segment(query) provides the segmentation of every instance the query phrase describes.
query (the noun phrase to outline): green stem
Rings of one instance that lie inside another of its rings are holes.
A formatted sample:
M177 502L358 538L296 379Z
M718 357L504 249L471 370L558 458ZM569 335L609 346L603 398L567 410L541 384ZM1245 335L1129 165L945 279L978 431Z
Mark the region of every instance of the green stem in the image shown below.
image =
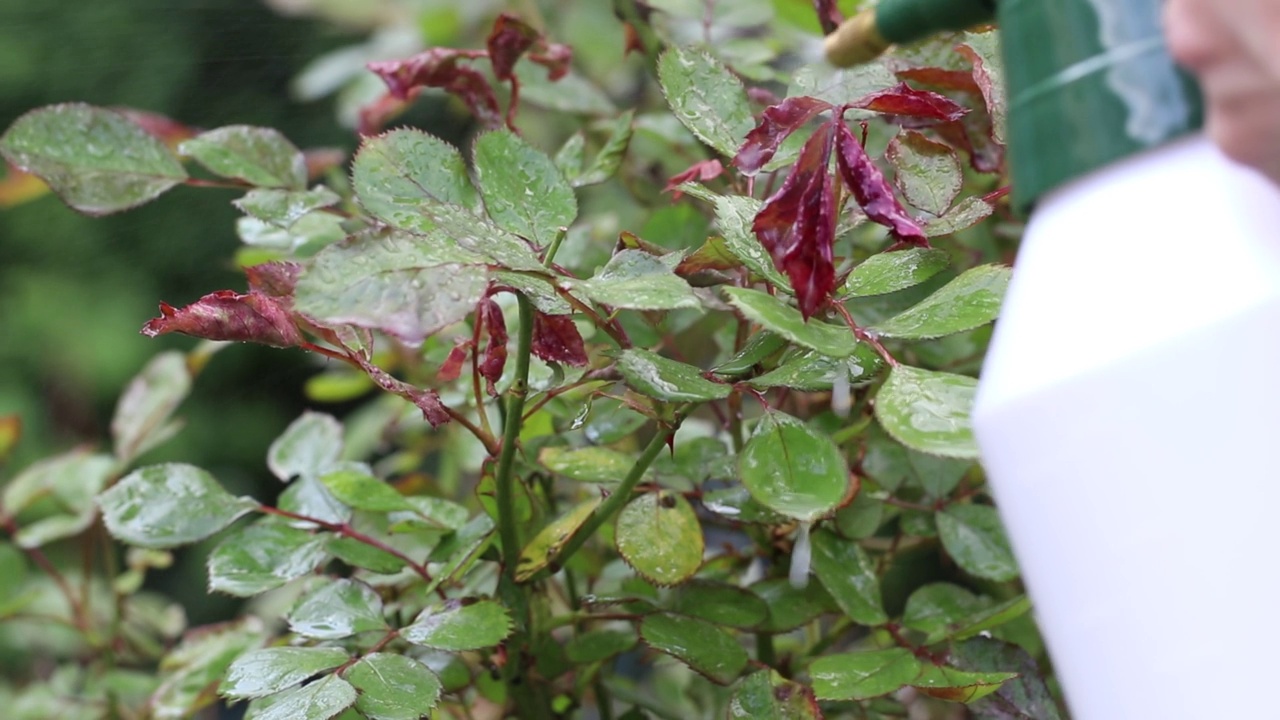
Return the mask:
M514 462L522 424L523 410L528 391L528 376L530 365L533 325L533 308L529 300L522 295L518 295L519 323L514 380L508 392L503 439L497 465L495 481L499 534L502 545L503 573L513 578L520 551L520 541L514 507Z
M675 420L665 432L660 432L653 437L642 453L629 473L612 493L597 509L563 547L552 566L563 566L596 532L601 526L619 512L630 499L634 489L658 455L663 450L671 436L677 431L684 417L683 413L677 413ZM551 573L550 566L533 577L531 581L538 581Z
M756 633L757 661L769 667L775 667L777 662L774 644L772 634L765 631Z

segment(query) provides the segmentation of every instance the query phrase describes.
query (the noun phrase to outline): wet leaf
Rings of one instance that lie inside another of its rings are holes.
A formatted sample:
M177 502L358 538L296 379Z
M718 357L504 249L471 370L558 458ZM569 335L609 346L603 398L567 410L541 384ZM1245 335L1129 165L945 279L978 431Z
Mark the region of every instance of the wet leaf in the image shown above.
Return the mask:
M249 191L241 198L233 201L233 205L248 215L278 228L287 229L310 212L336 205L342 198L325 186L317 186L310 190L292 190L276 188L255 188Z
M184 142L178 147L180 154L194 159L208 170L219 176L243 181L251 185L298 190L304 189L307 178L306 162L301 152L277 130L243 125L233 125L206 132Z
M702 619L720 625L746 630L754 629L767 621L770 612L765 602L748 589L725 583L695 579L680 586L672 600L671 611Z
M533 355L547 362L565 364L576 367L586 366L588 360L583 339L572 319L566 315L551 315L535 310L533 335L531 349Z
M331 535L326 546L327 550L337 558L352 567L361 568L382 574L391 574L405 569L406 561L403 556L393 553L354 537ZM358 513L353 516L352 524L357 531L378 541L385 546L395 547L400 539L391 534L389 518L382 514Z
M848 466L844 456L827 435L814 431L793 418L775 412L763 418L755 435L748 441L739 458L740 479L755 500L775 511L804 522L812 522L830 513L849 499L853 489Z
M551 471L577 481L594 483L617 482L623 479L634 466L635 460L632 456L606 447L586 447L573 449L552 446L543 448L538 455L538 461Z
M116 456L123 466L129 464L136 458L170 437L181 426L170 421L173 412L191 390L191 374L187 367L185 356L177 352L164 352L154 357L129 384L121 395L111 422L111 432Z
M98 499L106 526L114 537L132 545L159 549L175 547L204 539L218 532L259 505L248 497L237 498L227 493L208 472L191 465L173 463L149 466L135 471L101 494Z
M950 122L958 120L969 111L945 96L932 92L914 89L902 82L896 86L866 95L851 104L851 107L859 108L890 115L942 122Z
M154 720L184 720L217 701L216 686L235 657L264 641L266 632L261 621L255 617L243 620L203 627L187 632L178 645L167 652L160 666L161 682L148 700L148 707Z
M868 328L882 336L910 339L924 339L940 337L969 330L996 320L1011 274L1009 267L994 265L986 265L970 269L919 303L896 316Z
M900 365L891 370L888 380L880 390L875 407L876 416L886 431L901 443L918 451L947 457L977 459L978 449L973 437L970 414L977 381L970 377L926 370Z
M377 592L364 583L344 578L325 582L317 589L301 598L288 616L289 630L302 636L324 640L339 639L363 632L387 630L387 626L382 614L382 601Z
M592 515L603 500L602 496L596 495L573 507L541 530L521 551L517 563L516 582L524 582L550 565L558 556L561 549Z
M723 685L733 682L746 667L749 659L747 653L733 636L721 628L698 619L658 613L646 616L640 626L641 639L650 647L674 657L714 682Z
M604 267L600 268L591 279L580 284L581 291L593 301L616 308L644 310L665 310L700 307L700 303L688 282L674 274L673 267L662 260L640 250L622 250L613 256Z
M959 194L963 180L962 169L953 149L947 145L931 140L922 134L911 130L902 130L890 143L886 152L886 157L896 170L896 185L910 204L935 216L944 214Z
M209 592L220 592L239 597L251 597L278 587L291 580L313 573L328 557L325 548L327 537L290 526L276 519L268 518L230 532L210 554L207 561Z
M790 290L789 280L776 269L771 258L752 228L753 223L763 204L759 199L743 196L714 196L716 210L716 227L723 235L727 249L755 274L780 289Z
M393 226L411 230L420 229L421 219L417 213L423 205L449 203L473 210L480 209L480 196L471 184L465 160L453 146L427 133L410 129L400 129L364 140L352 163L352 185L360 205L373 216Z
M410 642L439 650L456 651L481 649L499 644L510 634L511 621L502 605L492 600L449 600L442 605L429 608L423 611L412 624L401 630L401 636Z
M864 700L889 694L917 679L921 672L921 664L906 648L891 648L883 650L839 654L820 657L810 665L809 671L816 697L820 700Z
M320 673L338 667L350 658L345 650L334 647L269 647L250 651L239 656L231 665L219 688L219 693L223 696L235 700L256 698L280 692L300 683Z
M403 60L394 60L368 63L367 67L386 83L392 96L402 99L415 97L420 87L440 88L462 100L483 126L491 128L501 127L504 123L494 91L483 74L473 68L463 64L464 59L456 49L436 47Z
M500 270L492 273L496 288L516 292L523 295L530 300L538 312L549 315L568 315L574 312L573 307L557 293L553 286L556 281L552 278L545 276L537 277Z
M944 215L929 222L925 227L925 235L930 238L945 236L974 226L991 216L994 211L993 205L980 197L967 197Z
M501 227L540 245L549 245L561 228L568 227L578 215L577 201L572 188L549 157L510 130L499 130L482 135L474 144L473 155L477 182L489 216Z
M1019 676L1004 682L996 694L979 700L969 707L977 720L1061 720L1062 716L1055 701L1035 660L1022 648L990 638L977 637L951 647L950 658L961 670L988 672L1015 671Z
M746 488L739 485L732 487L705 491L702 497L702 504L708 510L736 522L773 525L780 524L786 521L786 517L775 512L753 499Z
M930 583L915 590L908 599L903 615L902 622L903 626L923 633L934 642L944 638L949 627L982 609L988 603L963 587L949 583Z
M343 450L343 427L339 421L327 414L310 411L306 411L291 423L281 435L273 441L268 450L267 466L278 479L285 481L297 476L316 473L338 461Z
M0 138L0 155L21 170L34 174L47 183L68 206L90 215L103 215L124 210L149 202L188 177L180 162L162 141L119 112L80 104L62 104L33 110L18 118Z
M618 117L608 139L589 165L570 182L574 188L583 187L602 183L613 177L618 171L624 161L633 134L634 110L628 110Z
M858 543L841 538L831 531L822 530L812 533L812 572L829 592L846 616L860 624L870 626L880 625L888 621L883 604L875 565Z
M287 487L281 494L277 503L280 509L324 522L343 523L350 519L353 510L339 502L315 476L303 475ZM312 527L310 523L294 523L299 526Z
M160 304L161 316L148 321L141 330L142 334L152 337L175 332L209 340L251 342L282 348L293 347L303 342L304 338L286 301L256 292L241 294L227 289L205 295L193 304L177 309L165 303Z
M535 44L540 37L539 32L515 16L508 13L502 13L498 17L486 41L486 45L495 76L500 80L510 80L513 76L513 70L519 58Z
M342 226L342 217L334 213L319 211L312 211L293 222L288 228L282 228L255 217L240 217L235 224L237 237L248 247L242 253L249 254L252 249L282 253L307 252L330 245L343 239L347 235Z
M357 699L356 691L348 682L335 675L330 675L316 682L256 700L249 707L245 715L245 720L297 720L301 718L318 720L331 718L351 706Z
M992 139L997 143L1003 144L1005 140L1007 106L1003 64L1001 55L999 33L992 31L976 33L972 32L964 34L964 42L956 46L956 52L968 59L973 66L972 77L981 92L987 112L991 116L992 126Z
M726 157L732 157L754 125L749 103L740 80L718 61L703 51L676 46L664 53L658 61L658 75L665 96L675 115L694 135Z
M970 703L998 690L1003 682L1017 677L1017 673L1007 672L968 672L949 667L923 662L921 672L910 684L926 695L955 702Z
M845 184L869 219L889 228L895 238L918 245L927 246L926 236L920 226L902 207L879 168L871 161L862 145L844 122L837 122L837 166Z
M731 358L712 369L716 374L726 377L735 377L752 372L756 366L772 356L787 346L785 339L778 335L768 331L760 331L752 334L740 351Z
M96 510L95 498L117 470L117 463L112 457L80 450L66 453L32 463L5 485L2 498L4 513L12 518L42 499L51 499L60 509L84 518L86 526L93 518Z
M882 62L870 62L853 68L837 69L825 63L814 63L803 66L796 71L787 92L787 96L811 96L835 104L843 104L855 99L884 89L894 84L895 78Z
M559 79L552 81L543 69L523 62L516 67L515 74L521 85L520 101L549 110L566 113L601 116L608 116L616 113L617 109L607 93L585 76L571 69Z
M569 137L561 146L553 157L554 163L566 180L570 181L576 187L577 179L583 174L585 162L586 136L584 132L580 130Z
M442 689L440 680L426 665L412 658L393 653L373 653L363 657L342 675L360 693L354 707L368 720L415 720L428 715L437 703Z
M786 339L830 357L845 358L855 353L858 343L850 329L815 320L805 321L800 311L777 298L756 290L726 287L723 291L729 302L749 320Z
M862 262L850 273L842 290L850 296L861 297L888 294L920 284L944 270L950 263L950 257L946 251L934 248L909 248L899 251L879 253Z
M963 640L1002 626L1030 612L1032 606L1027 595L1020 595L982 609L948 628L945 637L957 640Z
M633 348L621 352L616 360L618 370L631 388L645 395L668 402L704 402L728 397L731 391L731 385L713 382L704 378L701 370L693 366L665 358L646 350Z
M870 380L872 375L880 369L881 362L877 354L869 346L860 343L853 356L841 359L832 358L813 351L806 351L796 354L783 362L773 370L750 379L748 383L757 388L784 387L810 392L830 390L837 379L842 377L853 385L864 384Z
M487 381L490 394L497 395L494 386L502 377L508 354L508 337L505 320L501 308L491 298L485 297L480 303L477 309L477 321L484 327L488 339L476 371Z
M629 565L648 581L657 585L667 586L681 583L693 576L702 565L704 546L702 528L692 507L682 495L666 490L642 494L631 501L618 515L615 533L615 542L619 552Z
M750 590L765 601L769 608L770 616L764 629L772 633L787 632L810 622L827 613L837 612L839 608L820 583L808 583L803 587L797 588L786 578L776 578L759 582L751 586Z
M321 482L326 486L335 498L344 504L355 509L381 513L400 511L414 511L414 506L400 492L386 482L361 471L348 469L329 473L320 477Z
M885 511L885 505L882 501L872 498L868 492L860 492L850 504L838 510L835 519L835 526L841 535L852 540L862 539L873 536L884 521Z
M603 661L632 649L639 641L635 630L622 630L602 629L588 631L577 635L565 645L565 651L569 660L576 664L583 665Z
M815 700L812 690L798 683L783 679L775 670L767 669L750 674L737 685L728 706L728 719L733 720L820 720L823 716Z
M939 535L944 548L962 569L977 577L997 581L1015 580L1019 573L1012 551L996 510L990 506L968 504L952 506L935 514Z
M800 96L786 99L782 103L769 107L762 113L760 122L748 135L734 158L734 165L748 175L759 172L776 154L782 141L821 112L831 109L831 104L816 98Z
M286 261L272 261L243 268L250 290L274 297L291 297L294 292L298 278L302 270L302 265L296 262Z

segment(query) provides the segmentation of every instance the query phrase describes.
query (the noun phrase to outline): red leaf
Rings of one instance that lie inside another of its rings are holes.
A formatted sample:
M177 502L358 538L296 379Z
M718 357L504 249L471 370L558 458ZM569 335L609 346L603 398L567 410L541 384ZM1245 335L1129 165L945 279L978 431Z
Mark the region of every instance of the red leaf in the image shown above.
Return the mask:
M832 124L844 124L834 119L822 125L806 143L794 168L781 187L765 204L753 222L753 229L764 247L771 253L776 267L790 278L802 314L806 319L814 314L824 305L835 285L833 250L836 221L834 183L828 168L833 145Z
M508 355L508 335L503 315L499 306L491 298L485 298L480 302L478 310L478 321L486 328L488 335L488 342L478 368L480 375L485 378L488 384L488 390L491 395L497 395L493 385L501 378Z
M843 22L844 17L837 6L835 0L813 0L815 10L824 35L832 33Z
M588 361L583 340L569 315L550 315L535 311L531 353L545 361L566 364L572 366L585 366Z
M519 58L539 40L540 34L532 27L513 15L504 13L498 17L486 42L491 63L496 77L504 81L512 79L514 67Z
M450 415L435 391L416 387L394 377L358 353L353 353L351 357L379 388L408 400L421 410L424 418L434 427L438 427L450 421Z
M229 290L208 294L196 302L181 309L176 309L165 303L160 304L161 316L147 322L141 332L150 337L175 332L210 340L254 342L276 347L294 347L305 341L284 299L272 297L255 291L242 295Z
M549 80L556 81L567 75L571 65L573 55L572 50L569 46L557 43L548 43L544 49L535 51L530 54L530 60L547 68Z
M694 180L705 182L720 176L723 172L723 167L719 160L713 159L697 162L684 171L670 178L662 192L673 192L673 199L677 199L683 194L678 189L680 185Z
M963 92L979 92L980 88L975 82L971 73L960 70L956 70L934 67L912 67L895 71L896 76L903 80L911 80L938 88Z
M928 242L919 224L909 216L894 194L878 167L870 160L861 144L843 121L836 121L838 137L837 142L837 164L844 181L863 210L871 220L887 226L898 239L917 245L927 246Z
M300 263L288 261L271 261L245 268L245 272L250 290L274 297L281 298L291 298L302 268Z
M441 383L452 382L460 377L462 367L472 346L471 340L465 339L458 339L436 374L436 380Z
M894 115L948 122L957 120L969 111L945 96L928 91L916 90L901 82L895 87L869 94L848 106Z
M481 52L442 48L433 48L408 59L368 63L367 67L382 78L394 96L401 99L410 99L410 93L422 87L441 88L461 99L484 126L495 128L503 126L504 122L494 90L483 75L473 68L460 65L459 60L480 58Z
M812 97L801 96L789 98L765 110L758 125L749 133L733 160L733 164L745 173L752 174L759 172L762 167L773 158L783 140L810 120L818 113L832 108L831 103Z

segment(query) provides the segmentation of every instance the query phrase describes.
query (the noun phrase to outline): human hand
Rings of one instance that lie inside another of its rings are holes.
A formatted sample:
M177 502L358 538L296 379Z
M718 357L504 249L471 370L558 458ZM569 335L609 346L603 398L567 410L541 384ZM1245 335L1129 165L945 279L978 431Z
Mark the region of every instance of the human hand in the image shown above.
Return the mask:
M1167 0L1165 11L1165 30L1170 49L1176 60L1199 78L1207 103L1207 130L1215 142L1233 159L1258 169L1280 184L1280 0Z

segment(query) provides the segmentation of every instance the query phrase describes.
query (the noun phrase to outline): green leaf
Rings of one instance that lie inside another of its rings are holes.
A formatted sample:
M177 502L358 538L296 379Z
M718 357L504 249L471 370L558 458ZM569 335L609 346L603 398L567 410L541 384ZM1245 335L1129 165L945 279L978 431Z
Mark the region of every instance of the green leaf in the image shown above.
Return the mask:
M736 522L772 525L784 523L789 519L773 511L753 499L749 491L744 487L738 485L731 487L705 491L702 497L702 503L706 509Z
M129 384L120 397L110 426L116 456L122 465L127 465L140 455L171 436L181 425L169 422L169 418L191 389L191 376L184 354L170 351L155 356Z
M1017 673L1007 672L969 672L950 667L935 665L931 663L922 663L921 672L910 684L929 696L954 702L969 703L997 691L1003 682L1017 677Z
M836 380L842 376L852 385L869 382L871 376L880 369L881 361L875 350L860 342L853 355L847 358L832 358L813 351L806 351L792 355L773 370L750 379L750 384L756 388L786 387L807 392L831 390Z
M548 566L558 555L560 550L592 515L603 499L597 494L573 507L543 529L522 549L517 562L517 570L515 576L516 582L524 582Z
M947 457L978 459L978 449L973 436L970 414L977 383L974 378L899 365L893 368L876 398L875 413L884 429L899 442L918 451Z
M432 551L431 561L443 561L443 565L435 575L435 584L454 581L468 571L476 561L492 544L495 532L495 527L491 518L487 514L481 513L444 541ZM434 586L429 586L424 592L434 591Z
M160 672L161 682L149 699L150 716L156 720L186 720L217 700L215 688L233 660L251 647L258 645L265 639L266 631L261 620L253 616L245 619L189 631L178 645L169 651L161 661Z
M983 505L968 504L952 506L935 514L942 546L963 570L977 577L997 581L1015 580L1019 573L1011 548L995 508Z
M988 265L970 269L922 301L896 316L868 328L882 336L910 339L925 339L941 337L969 330L993 321L997 317L1010 277L1010 269L1004 266Z
M787 341L780 336L768 331L763 331L752 334L740 351L731 358L712 369L716 374L726 377L735 377L747 374L753 371L756 366L789 345Z
M241 198L233 201L233 205L246 214L277 228L288 229L308 213L335 205L342 199L327 187L317 186L310 190L290 190L274 188L256 188L249 191Z
M896 184L910 204L935 216L939 216L946 212L960 191L963 180L962 168L953 149L948 145L931 140L921 133L904 129L892 139L886 151L886 157L895 169Z
M392 531L399 531L396 525L403 524L407 531L413 525L425 526L435 529L458 530L466 525L470 517L469 512L466 507L455 502L440 497L415 495L403 497L414 509L410 512L392 512L388 519L393 523L391 527Z
M274 518L264 519L230 533L208 556L209 590L240 597L250 597L278 587L291 580L313 573L328 557L325 550L326 536L313 534L305 530L292 527Z
M932 643L944 638L949 627L980 610L988 603L965 588L949 583L930 583L915 590L908 599L903 613L902 626L925 633Z
M551 82L545 69L534 64L521 62L516 65L515 74L520 83L520 100L545 109L566 113L607 116L617 111L609 96L594 83L573 69L560 79Z
M837 511L835 519L835 526L843 536L852 540L857 540L871 537L878 530L884 519L885 511L885 503L872 497L870 493L864 491L857 494L853 502Z
M693 576L701 566L705 547L702 528L692 507L682 495L666 490L636 496L619 514L615 532L615 543L624 560L648 581L656 585L668 586L681 583Z
M824 614L837 611L838 607L820 583L807 583L804 587L796 588L787 578L775 578L756 583L750 587L751 591L765 601L769 609L770 617L764 629L772 633L787 632L808 623Z
M926 223L924 230L926 237L933 238L952 234L976 225L994 213L994 207L990 203L977 196L972 196L962 201L943 216Z
M301 190L305 188L307 177L306 161L301 152L277 130L243 125L233 125L206 132L183 142L178 149L180 154L194 159L211 172L223 177L241 180L255 186L282 188Z
M304 475L288 486L280 496L277 503L278 508L323 522L340 524L349 520L353 513L352 509L338 501L315 476ZM312 524L295 521L294 526L311 527Z
M373 653L363 657L342 675L360 692L354 707L370 720L416 720L429 714L438 701L442 689L440 680L425 664L404 655L385 653Z
M528 298L539 312L551 315L568 315L574 312L573 306L557 293L553 285L556 281L548 276L534 276L504 271L492 271L492 276L496 285L512 289Z
M748 442L739 457L740 479L754 499L773 510L804 522L811 522L827 515L850 498L853 488L846 458L827 435L815 431L788 416L772 413L761 420L757 433Z
M723 383L715 383L704 378L701 371L696 367L665 358L646 350L633 348L621 352L617 359L617 369L631 388L645 395L668 402L704 402L728 397L731 392L731 386Z
M754 121L748 100L741 81L717 60L703 51L681 47L674 47L663 54L658 60L658 76L665 96L676 117L698 138L727 157L733 157L749 132L754 128Z
M595 446L572 449L554 446L542 448L538 455L538 461L551 471L577 481L595 483L618 482L628 474L635 464L635 457L606 447Z
M98 499L107 528L115 538L132 545L163 549L196 542L215 534L259 505L248 497L237 498L226 492L208 472L191 465L173 463L149 466L135 471L101 494Z
M320 211L313 211L303 215L286 228L282 228L255 217L241 217L236 220L236 234L247 247L246 251L259 250L286 253L309 253L342 240L347 234L342 226L343 218L337 214ZM254 265L260 260L240 261L241 265Z
M884 624L889 620L884 609L875 565L857 542L844 539L832 532L823 530L812 533L812 567L814 573L846 615L859 624L873 626Z
M424 206L420 212L420 228L414 231L423 238L422 242L438 245L450 244L484 257L493 265L513 270L547 274L538 256L525 240L507 231L485 218L453 205Z
M580 130L569 137L555 154L553 161L565 179L576 185L577 179L581 176L584 169L586 137L584 132Z
M917 485L924 490L928 498L943 499L950 495L974 463L970 460L941 457L913 451L907 451L907 460Z
M355 509L376 512L412 511L416 508L393 487L384 481L362 472L348 469L325 474L320 479L338 501Z
M561 229L569 226L577 216L577 202L572 188L549 157L514 133L504 129L483 134L475 143L473 153L477 182L489 216L501 227L541 245L549 245Z
M828 655L815 660L808 668L816 696L819 700L864 700L889 694L917 679L921 672L921 664L910 651L904 648L892 648L884 650Z
M634 110L628 110L618 117L607 141L586 169L571 179L574 188L602 183L613 177L618 171L626 155L633 133Z
M363 632L387 630L387 626L382 613L382 600L375 590L364 583L349 579L328 580L316 590L301 598L288 617L290 630L302 636L324 640L340 639Z
M1030 599L1025 595L1019 595L981 610L948 628L945 637L957 640L962 640L1002 626L1028 613L1031 609Z
M847 358L855 352L858 342L851 331L846 327L837 326L813 319L806 322L798 309L766 293L745 288L724 287L723 291L729 302L749 320L790 341L834 358Z
M754 629L767 621L769 614L768 607L762 599L747 589L725 583L696 579L680 586L672 600L671 608L674 612L702 619L720 625L747 630Z
M511 630L511 621L505 608L497 602L490 600L455 600L447 600L442 605L425 609L413 623L401 630L401 636L410 642L440 650L455 651L474 650L498 645L509 635Z
M812 690L798 683L783 679L777 672L770 668L753 673L742 679L736 688L728 706L728 719L733 720L818 720L822 717L813 696Z
M1021 647L989 638L977 637L951 647L950 660L963 670L988 672L995 671L1016 671L1020 677L1008 680L997 690L998 696L979 700L971 706L971 711L977 719L1032 718L1039 720L1061 720L1062 716L1035 660ZM1021 714L1010 715L1011 711Z
M763 201L745 196L715 196L714 201L716 209L716 227L723 236L728 250L756 275L764 279L777 288L790 292L790 283L776 268L771 258L752 229L754 219L763 206Z
M38 461L29 466L6 484L0 502L6 515L15 516L43 499L51 499L58 508L75 515L88 515L91 521L95 508L94 499L118 467L116 461L109 456L89 453L81 449Z
M314 474L338 461L343 448L343 428L341 423L330 415L311 411L306 411L291 423L281 435L273 441L268 450L267 463L273 474L282 481L287 481L296 476Z
M849 275L842 289L843 293L853 297L863 297L887 294L911 287L924 282L948 267L951 259L946 251L935 248L910 248L903 250L879 253L858 264Z
M256 698L280 692L300 683L320 673L340 666L350 658L344 649L333 647L269 647L250 651L239 656L231 665L219 688L219 693L223 696L235 700Z
M886 63L873 62L846 69L837 69L825 63L811 63L798 68L787 91L787 97L810 96L835 104L842 104L876 91L891 87L900 81L889 71ZM851 119L858 117L855 110L845 115Z
M668 310L682 308L699 308L701 304L688 282L675 275L672 268L662 260L640 250L624 250L614 255L591 279L577 284L583 293L593 301L616 308L644 310Z
M569 660L580 665L602 661L628 651L637 644L638 638L635 629L619 630L602 629L589 631L577 635L566 644L565 651Z
M388 574L397 572L406 566L405 560L395 554L356 538L343 536L331 536L326 547L334 556L351 566L367 569L377 573ZM395 547L397 539L390 534L390 520L385 514L359 513L354 516L353 524L357 531L391 547Z
M330 675L316 682L263 698L252 703L245 715L245 720L328 720L357 702L357 691L346 681L335 675Z
M723 629L704 621L693 618L658 613L646 616L641 622L640 631L641 638L649 647L674 657L714 682L723 685L733 682L746 667L749 660L747 653L733 636Z
M149 202L189 177L180 162L161 140L147 132L121 113L83 104L62 104L33 110L18 118L0 138L0 154L13 165L43 179L68 206L90 215L103 215L124 210Z
M400 129L367 139L363 142L352 163L352 185L358 202L371 215L393 226L411 230L424 228L421 209L428 205L449 203L474 211L480 209L480 198L469 178L465 161L454 147L431 135L417 130Z
M295 291L295 309L325 324L348 324L385 332L415 346L427 337L467 317L487 290L488 278L484 257L462 248L442 231L433 227L431 237L410 235L393 231L358 235L322 250L300 276Z

